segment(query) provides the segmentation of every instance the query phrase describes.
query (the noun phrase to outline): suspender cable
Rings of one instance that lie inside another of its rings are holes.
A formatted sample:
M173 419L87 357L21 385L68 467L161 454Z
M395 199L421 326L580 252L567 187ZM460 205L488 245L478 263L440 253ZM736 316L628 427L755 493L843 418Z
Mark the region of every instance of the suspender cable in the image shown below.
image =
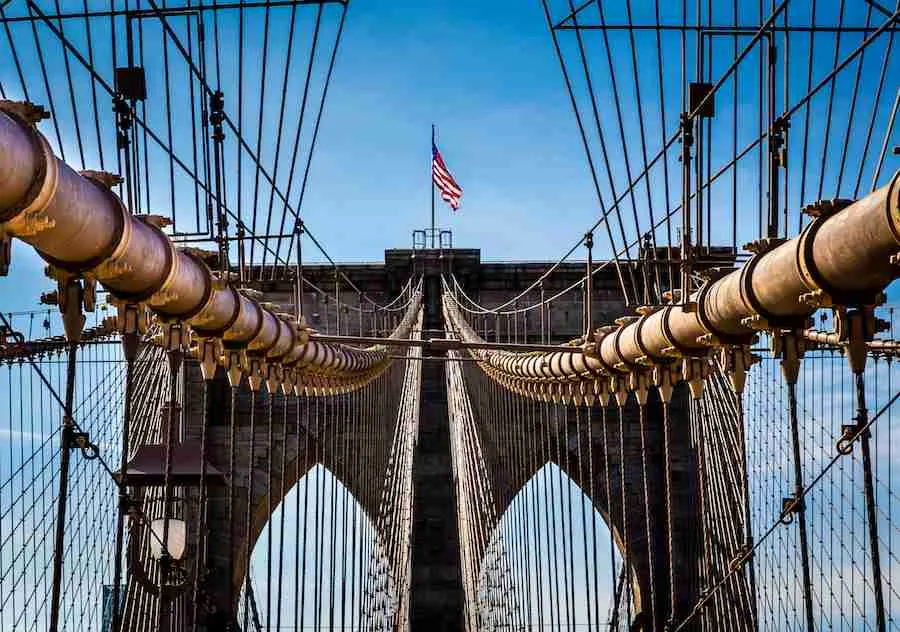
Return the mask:
M641 385L635 392L638 401L640 433L642 481L645 521L645 527L649 586L650 608L651 614L650 621L653 628L660 627L660 611L658 607L659 600L656 593L657 578L656 571L654 544L654 523L653 518L654 508L649 501L651 497L649 488L648 465L648 422L647 418L648 392L646 385Z
M612 469L610 461L610 453L608 437L608 426L609 396L607 392L602 392L599 396L602 416L601 421L603 430L602 435L603 459L606 507L610 522L610 557L611 585L614 590L613 608L608 623L609 630L618 630L618 601L616 590L618 575L616 566L615 539L612 535L615 524L615 515L613 509L613 499L611 479L612 475ZM621 521L624 527L624 514ZM624 564L621 571L625 572ZM599 626L599 617L596 622Z
M59 628L59 618L63 568L65 524L67 511L70 456L73 431L73 405L75 385L77 353L81 327L71 329L67 336L69 340L67 360L65 403L63 414L61 436L59 489L57 503L53 565L53 573L49 623L49 632L56 632ZM81 305L81 288L78 280L70 279L65 288L71 315L76 309L80 317ZM77 305L71 304L77 300Z
M171 480L173 465L173 448L177 439L176 432L179 423L180 409L178 402L178 381L183 366L185 341L183 337L185 333L181 324L168 324L166 340L170 385L166 425L164 434L165 454L163 500L163 521L162 536L163 550L158 561L160 588L157 601L157 621L160 632L169 632L171 628L172 601L167 585L171 578L169 577L173 560L167 549L169 542L171 507L173 491Z
M586 500L583 493L580 497L581 503L581 523L585 587L585 611L589 631L592 626L591 595L591 584L589 576L589 555ZM578 465L578 476L582 489L592 490L593 482L589 479L587 487L585 483L585 474L583 464L581 417L581 407L580 402L575 409L577 449L576 453ZM596 547L595 545L592 561L596 562ZM588 426L590 425L589 408L588 409ZM591 434L588 430L588 441Z
M251 563L252 541L253 493L255 440L255 413L257 397L261 381L260 377L256 374L256 369L251 365L247 377L250 388L249 434L247 460L247 492L244 537L244 554L243 558L244 570L244 603L242 629L246 630L249 623L251 595Z
M622 534L624 554L625 591L626 607L626 623L630 629L632 622L632 571L631 548L629 540L628 517L628 509L626 483L625 451L624 446L625 441L624 408L628 394L621 390L616 392L618 422L619 472L622 525Z
M280 491L281 507L279 519L279 547L282 551L278 557L277 582L275 613L275 629L281 631L283 592L284 564L284 556L283 551L285 544L286 498L288 490L286 486L287 470L289 400L293 400L297 404L297 398L292 389L292 383L285 383L282 395L282 425L280 441L281 451L280 476ZM296 457L299 464L299 450ZM299 515L295 519L299 520ZM267 625L271 624L267 620Z
M228 367L227 374L230 386L230 396L229 445L226 518L228 526L228 579L227 586L228 628L229 632L233 632L238 624L236 618L236 599L234 593L236 575L235 552L237 548L237 540L235 536L235 511L236 499L235 495L237 426L237 409L238 393L242 376L239 353L233 349L228 349L225 354L228 359Z
M116 539L113 563L114 567L112 594L112 632L120 632L122 615L120 604L121 578L124 542L124 525L128 502L127 485L127 470L130 447L130 433L132 422L132 407L135 361L138 351L137 310L135 305L123 305L124 326L121 341L126 364L125 386L123 412L119 491L116 524Z
M217 346L215 342L210 340L201 340L199 344L200 352L200 367L203 379L202 394L202 405L200 437L200 468L197 535L198 541L194 572L194 578L192 596L192 628L195 632L200 625L199 616L199 606L201 599L201 583L205 581L207 570L207 550L206 529L208 513L207 466L207 435L209 420L209 393L210 385L215 376Z
M310 444L310 398L307 394L303 396L303 408L305 412L306 427L302 428L304 438L303 461L299 459L300 449L301 415L300 401L298 402L297 421L297 478L300 478L301 466L303 470L303 523L302 536L294 540L300 542L300 547L295 554L295 585L299 593L299 598L295 599L294 614L294 632L298 632L305 626L306 616L306 589L308 581L306 572L307 564L307 547L309 495L309 489L312 482L312 473L316 470L309 460ZM299 492L296 496L297 527L299 530L300 502ZM302 566L300 561L301 553L302 548Z
M266 403L266 431L267 435L265 448L268 454L266 466L266 485L265 489L266 507L266 516L272 516L272 505L271 498L272 494L273 450L273 402L276 392L272 378L273 369L269 367L266 382L267 386ZM271 627L272 623L271 609L272 603L272 532L270 528L266 538L267 543L266 552L266 627Z
M872 581L875 603L876 625L879 632L883 632L886 627L886 620L880 558L880 545L877 526L877 512L873 476L873 468L870 445L871 433L868 429L869 422L865 388L865 369L867 354L865 345L866 331L873 328L873 317L866 314L864 309L853 309L848 311L846 318L850 329L850 340L848 346L848 361L854 375L856 407L856 424L853 432L859 434L860 445L862 458L864 493L872 571Z
M572 506L572 498L573 492L570 478L566 487L566 510L565 519L568 524L566 531L568 542L568 553L566 554L564 544L564 556L567 562L567 571L569 587L569 607L568 618L570 629L574 629L576 608L575 597L575 559L573 525ZM563 433L560 438L565 455L564 459L567 477L572 471L569 445L569 414L568 405L563 405L562 410ZM562 484L563 473L561 470L559 476Z
M794 473L794 497L785 501L790 504L790 512L797 515L798 535L800 542L800 552L802 568L802 583L806 626L809 631L814 630L813 608L808 537L804 503L801 495L804 489L801 451L797 410L797 397L796 388L800 367L800 353L798 337L794 334L788 334L782 337L783 350L781 363L788 390L788 401Z

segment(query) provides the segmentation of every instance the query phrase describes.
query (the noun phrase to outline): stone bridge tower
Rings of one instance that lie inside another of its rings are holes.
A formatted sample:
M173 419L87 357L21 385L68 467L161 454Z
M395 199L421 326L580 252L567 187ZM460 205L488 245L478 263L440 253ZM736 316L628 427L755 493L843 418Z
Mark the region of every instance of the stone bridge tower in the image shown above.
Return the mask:
M637 499L626 514L603 494L595 493L592 502L605 519L620 550L629 549L634 578L635 602L649 625L648 595L652 587L657 597L656 627L660 629L673 597L682 610L697 599L701 584L702 506L698 497L698 466L691 429L687 389L678 389L671 411L673 521L670 529L665 519L666 480L662 456L664 429L659 400L649 402L646 437L643 444L633 394L623 408L621 424L614 401L605 415L598 404L589 412L592 433L578 432L563 414L546 421L528 408L520 421L524 433L553 433L569 453L556 464L591 497L590 491L611 489L614 499L623 494ZM321 462L336 476L370 516L375 514L378 500L364 480L385 469L389 454L377 446L389 444L390 438L359 432L349 424L317 428L305 412L295 410L287 400L261 391L252 398L245 385L236 398L238 453L247 454L254 445L252 462L245 457L237 464L236 507L244 507L251 493L254 508L249 550L246 537L229 529L227 503L222 491L211 491L208 518L209 566L214 569L210 585L221 612L239 593L247 562L246 555L282 498L266 496L267 463L285 461L289 479L268 488L288 490L312 467ZM478 249L387 250L384 263L341 265L339 277L332 266L307 265L302 272L309 282L304 291L303 311L310 325L322 333L361 336L383 336L395 326L398 314L371 308L368 299L382 305L398 295L408 279L423 276L424 294L423 338L444 338L441 310L442 275L452 272L464 291L482 305L502 304L536 282L547 266L543 263L482 263ZM456 502L457 487L451 464L445 357L423 361L418 440L413 465L413 508L410 611L411 630L434 632L463 630L464 601ZM504 429L481 423L481 438L497 516L501 516L523 485L546 463L535 455L511 475L504 465L508 454ZM208 464L221 471L227 471L230 457L227 421L231 414L230 388L220 367L206 403L210 422ZM582 296L571 292L554 303L546 315L549 343L562 343L582 336ZM611 322L626 313L615 272L611 267L595 275L593 293L593 322ZM563 263L548 280L521 299L524 306L578 282L584 271L584 263ZM479 323L484 339L493 340L501 330L517 327L520 342L542 343L537 322L512 322L487 315ZM284 437L268 450L264 426L250 432L251 409L258 420L269 405L274 407L273 419L298 419L299 423L273 429ZM203 400L190 388L185 401L189 409L183 435L186 441L198 439ZM269 302L291 304L295 287L288 281L255 283ZM341 457L327 448L340 443L349 453L364 454L368 471L347 471ZM577 462L582 453L604 458L609 468ZM666 562L670 548L679 581L673 590ZM344 311L323 293L339 293L341 303L362 308ZM655 519L651 533L645 529L645 483L647 504ZM344 413L355 420L362 417L349 399ZM641 467L642 449L646 449L649 465L645 482ZM227 571L230 550L235 561L231 576ZM658 560L651 576L648 559ZM196 368L191 374L195 382L201 381ZM426 348L423 355L443 355ZM474 364L464 370L478 371Z

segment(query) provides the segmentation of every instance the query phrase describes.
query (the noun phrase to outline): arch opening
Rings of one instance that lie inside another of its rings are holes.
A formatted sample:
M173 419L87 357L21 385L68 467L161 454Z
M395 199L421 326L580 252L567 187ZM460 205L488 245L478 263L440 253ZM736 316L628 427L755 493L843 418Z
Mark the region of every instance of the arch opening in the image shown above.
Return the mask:
M584 491L556 463L548 462L538 469L516 494L498 522L486 547L480 566L477 598L480 630L494 630L512 626L522 629L591 629L602 626L608 629L627 629L639 598L625 576L621 540L609 526L607 518Z
M340 480L325 466L319 463L313 465L276 506L255 542L250 558L249 581L242 584L237 609L237 620L243 629L361 629L390 623L398 611L399 601L386 543L362 506Z

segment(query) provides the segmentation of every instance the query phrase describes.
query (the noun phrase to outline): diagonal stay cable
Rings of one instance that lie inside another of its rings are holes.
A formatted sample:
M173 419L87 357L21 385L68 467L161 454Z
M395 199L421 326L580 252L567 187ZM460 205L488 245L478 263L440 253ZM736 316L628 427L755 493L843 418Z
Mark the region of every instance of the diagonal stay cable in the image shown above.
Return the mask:
M338 48L343 35L348 7L345 5L341 15L331 55L321 98L308 154L296 210L285 207L284 211L290 210L295 220L300 221L299 212L304 200L313 156L319 132L326 99L332 79ZM285 258L289 260L291 256L291 249L294 239L294 232L289 241L288 252ZM283 233L285 217L283 213L279 234ZM281 238L279 237L275 252L280 252ZM317 242L317 245L321 251L321 247Z
M97 71L74 46L71 41L60 32L47 15L43 13L33 0L27 0L29 5L45 23L48 27L59 39L63 45L82 65L91 76L93 81L100 85L110 96L115 96L115 90ZM150 137L164 149L166 149L166 145L144 120L135 113L134 121L147 132ZM248 228L223 201L222 205L229 217L239 222L241 227ZM218 196L204 183L200 181L200 187L215 200L219 200ZM189 167L176 156L174 161L189 174L191 174ZM253 239L263 243L263 247L268 247L261 238L250 233Z
M153 0L148 0L153 12L160 21L162 26L182 56L191 74L195 76L208 97L213 96L215 92L207 82L204 75L193 61L189 52L171 26L163 9ZM287 198L262 163L260 156L254 152L246 140L240 133L238 128L227 113L223 111L224 120L259 171L273 188L281 200L288 204Z
M830 81L832 77L840 72L900 18L900 9L894 13L851 52L803 97L790 108L781 114L781 118L789 118L801 108ZM627 189L614 201L612 206L618 206L628 194L628 190L638 185L643 179L648 177L651 170L667 152L680 136L680 131L676 130L667 140L645 169L630 182ZM768 136L768 132L763 132L759 137L750 142L746 148L737 154L739 159ZM502 309L536 287L547 276L543 275L540 279L514 299L493 309ZM582 244L582 239L580 238L575 244L551 269L555 269ZM714 86L714 90L720 87L735 68L734 63ZM597 229L606 217L601 217L585 232L591 232ZM784 8L784 1L766 22L768 25ZM742 60L753 46L751 42L738 57ZM900 110L900 92L898 92L898 100L895 108ZM680 208L676 207L668 216ZM722 176L721 170L715 177ZM754 37L760 37L761 30Z
M39 366L32 355L27 355L26 359L41 381L48 390L51 396L65 412L75 430L80 433L85 432L74 417L74 411L70 410L53 385ZM116 476L97 446L89 446L85 449L92 450L91 459L97 460L113 481L117 488L122 488L122 483ZM21 334L12 330L9 322L0 311L0 321L11 331L13 336L22 339ZM166 545L154 530L150 529L151 535L159 542L163 552L167 552ZM149 520L142 510L136 509L138 515L149 524Z
M673 628L675 632L682 630L696 618L706 604L732 577L742 569L744 564L753 557L757 549L784 523L784 519L790 515L795 503L801 502L813 490L845 453L841 451L837 451L814 479L809 482L796 496L796 500L789 507L783 508L778 517L753 545L742 555L740 564L734 564L714 585L709 588L703 596L694 606L690 613ZM856 430L852 436L847 439L846 446L850 446L867 433L874 423L893 406L900 397L900 390L865 424Z
M295 218L299 218L299 206L302 202L311 163L312 155L320 124L323 107L320 106L306 167L300 199L297 209L291 207L288 196L282 191L269 173L262 164L259 156L254 153L228 115L224 113L224 121L235 134L240 144L245 150L257 167L257 173L262 175L271 185L273 190L285 205L285 210L290 212ZM154 0L148 0L154 12L176 47L182 55L191 73L196 76L208 96L215 94L203 75L193 62L189 53L170 25L164 12ZM343 32L349 2L345 0L342 4L342 11L340 21L330 62L328 74L322 96L322 106L324 104L334 65L338 46ZM317 247L331 260L320 244L316 241ZM275 253L277 263L279 247ZM290 250L285 258L290 259ZM270 250L265 243L266 250ZM283 261L286 267L288 262ZM253 234L253 229L249 232Z
M601 210L601 217L594 226L598 226L602 221L605 225L610 245L615 249L615 242L612 234L612 230L607 219L610 213L614 210L619 213L618 205L607 209L603 200L590 146L582 118L580 114L569 74L556 32L553 28L552 19L547 0L541 0L547 25L550 33L553 46L557 56L567 89L571 106L575 115L578 128L587 159L593 185ZM630 303L629 295L625 280L621 272L621 266L617 264L617 269L620 285L627 304ZM578 244L572 249L577 248Z

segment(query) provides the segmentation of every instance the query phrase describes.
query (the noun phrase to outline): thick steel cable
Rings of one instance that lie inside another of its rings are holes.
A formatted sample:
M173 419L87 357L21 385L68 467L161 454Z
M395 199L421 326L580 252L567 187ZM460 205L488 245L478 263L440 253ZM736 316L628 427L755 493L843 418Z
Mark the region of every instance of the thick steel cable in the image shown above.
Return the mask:
M626 485L625 452L624 444L625 440L624 411L623 412L624 402L617 402L618 435L620 486L620 495L622 526L623 554L623 571L625 575L625 590L624 597L626 601L626 622L629 628L632 624L632 557L632 548L629 541L628 516L628 509Z
M283 551L285 540L286 501L288 491L286 487L287 469L288 435L288 427L289 395L290 385L287 385L282 394L282 425L280 441L281 448L280 479L280 493L279 540L279 546ZM281 627L283 598L284 558L283 553L278 558L275 614L276 612L275 629L280 631ZM294 402L299 408L298 396L293 395ZM299 449L296 456L299 468ZM271 624L267 618L267 626ZM299 438L299 423L297 430ZM300 480L298 475L294 480ZM295 519L299 520L299 514Z
M805 508L802 504L790 510L796 513L800 543L800 550L803 575L802 579L804 594L804 603L807 629L813 631L814 627L808 537L807 525L805 515ZM799 425L797 413L796 379L787 379L788 399L794 468L794 494L795 502L799 503L802 491L804 489L800 448Z
M321 4L317 10L315 23L305 77L303 93L300 104L297 131L292 153L291 165L288 178L287 199L290 199L293 182L296 159L299 147L299 139L307 109L306 108L314 61L318 43L323 8ZM286 99L293 34L295 25L295 8L292 8L289 39L291 43L287 53L281 100L281 109L279 117L279 128L277 136L273 169L277 175L278 157L280 153L285 105ZM266 224L265 234L269 236L271 229L271 220L274 202L274 191L270 195ZM264 251L262 263L260 267L260 280L264 271L266 255ZM284 231L284 222L282 221L280 232ZM297 223L302 223L298 216ZM286 259L290 258L289 254Z
M870 448L870 433L866 431L859 436L861 450L864 484L864 494L866 506L867 525L872 572L872 580L875 603L876 625L879 632L884 632L886 625L880 556L880 544L877 527L877 517L875 509L875 497L872 472L872 460ZM855 384L857 411L856 421L858 425L866 424L868 413L866 400L864 372L860 370L855 373Z
M235 535L235 509L236 499L235 494L236 462L237 424L237 399L240 386L240 376L238 382L230 385L228 460L227 501L226 510L226 520L228 524L228 581L227 596L229 612L228 619L228 630L231 632L236 623L236 617L234 587L236 566L235 561L236 540Z
M649 597L652 626L656 627L661 619L659 605L660 599L657 593L657 572L656 557L654 549L655 541L654 535L655 533L653 515L655 508L651 505L648 472L648 436L647 401L638 402L642 481L644 510L645 514L644 518L646 537L648 575L649 579ZM646 392L643 397L647 397Z
M192 630L196 632L199 626L199 610L201 598L201 582L205 581L207 572L207 536L205 526L208 522L207 460L208 442L207 434L209 422L209 396L210 384L215 376L215 370L208 376L204 375L202 390L202 404L200 439L200 466L197 531L198 540L192 590L192 603L191 612ZM124 475L125 469L120 470Z
M251 383L250 388L249 430L247 466L247 497L244 521L243 563L245 568L244 573L244 607L242 625L242 629L247 629L249 620L251 593L251 567L252 539L253 495L254 467L255 439L255 417L257 393L259 386Z
M272 502L273 464L274 460L272 453L274 449L273 444L274 433L273 422L273 400L276 394L271 387L272 383L266 379L267 390L266 403L266 439L265 448L269 454L266 460L266 477L265 496L266 516L271 516L273 511ZM272 551L273 547L272 538L272 532L270 528L266 538L266 586L265 625L270 628L272 621L271 611L272 601ZM252 496L252 485L250 491Z
M310 397L304 397L304 407L307 426L303 428L304 442L303 461L299 460L300 448L301 415L299 401L297 416L297 479L300 480L300 467L304 469L303 479L304 485L302 515L300 511L300 494L296 494L295 507L297 518L296 529L300 529L299 516L303 516L302 537L295 537L295 542L300 542L300 546L295 552L295 560L294 581L299 593L299 599L294 599L294 631L298 632L305 624L306 617L307 549L309 494L309 489L312 482L310 473L314 471L315 465L309 462L310 434ZM302 548L302 567L300 560Z
M600 143L601 151L612 198L617 198L611 166L599 113L599 109L587 59L586 48L580 31L577 27L577 17L574 12L574 3L570 0L568 5L573 12L572 20L575 30L576 41L587 90L589 94L594 123ZM603 31L604 46L608 64L608 70L613 94L620 134L620 141L624 142L624 135L618 87L606 31ZM626 248L626 255L628 259L632 258L629 251L620 208L616 206L615 208L619 231L622 241ZM575 98L566 72L563 58L560 55L560 60L570 94L570 100L579 120L579 128L583 135ZM637 216L637 205L632 188L630 196L636 234L641 232ZM625 151L625 166L627 181L631 180L630 159ZM588 162L593 172L593 159L590 154L589 143L584 137L583 144L588 155ZM605 205L594 175L595 190L603 213ZM637 288L633 271L629 266L629 272L632 290ZM598 3L597 7L600 14L601 22L605 22L602 6ZM608 229L611 247L615 252L615 244ZM628 303L627 291L623 283L622 289ZM551 37L556 40L555 31L551 31ZM560 50L555 46L558 54ZM643 139L643 128L641 132Z
M114 567L112 593L112 632L119 632L121 625L120 599L122 560L124 541L124 526L127 478L128 455L130 450L129 435L132 412L131 401L133 396L134 378L134 372L137 348L137 332L131 332L122 335L122 345L126 363L125 394L122 428L120 470L122 487L119 493L116 523L116 536L115 551L113 559Z
M68 351L67 371L64 409L64 416L62 421L59 488L57 506L53 563L53 576L49 620L49 632L56 632L59 626L59 614L61 594L62 571L64 551L64 534L68 495L68 479L69 475L72 434L72 411L74 396L77 353L77 346L76 342L71 342Z

